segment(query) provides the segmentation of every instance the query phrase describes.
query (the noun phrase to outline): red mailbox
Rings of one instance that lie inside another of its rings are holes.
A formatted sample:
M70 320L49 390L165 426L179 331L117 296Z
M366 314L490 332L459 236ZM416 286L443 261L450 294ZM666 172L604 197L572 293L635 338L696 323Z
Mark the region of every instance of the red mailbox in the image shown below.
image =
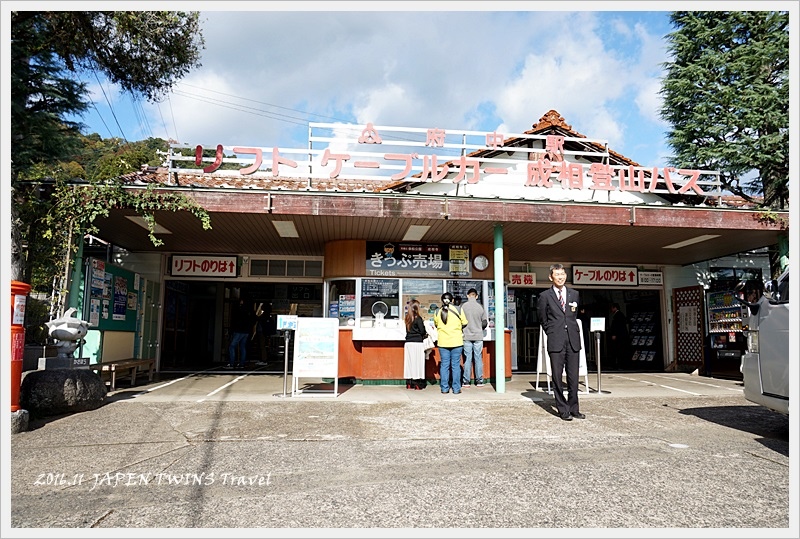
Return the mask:
M20 410L19 401L25 342L25 330L24 326L27 297L32 287L25 283L17 281L11 281L11 399L11 412Z

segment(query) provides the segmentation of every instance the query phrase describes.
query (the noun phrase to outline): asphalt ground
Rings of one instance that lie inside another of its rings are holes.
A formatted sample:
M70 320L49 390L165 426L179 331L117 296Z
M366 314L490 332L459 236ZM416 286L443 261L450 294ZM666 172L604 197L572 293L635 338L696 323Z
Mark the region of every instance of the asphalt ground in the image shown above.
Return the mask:
M213 536L282 537L798 537L796 458L790 459L789 440L797 435L788 418L744 400L741 382L679 373L603 373L599 393L596 374L591 372L580 396L584 420L563 421L557 416L543 376L514 374L500 393L494 385L464 389L460 395L442 394L436 385L417 392L401 386L340 385L336 396L332 385L321 380L298 380L302 392L293 396L291 379L256 372L232 373L210 371L161 379L111 392L100 409L31 421L29 431L11 435L10 511L5 511L2 537L193 536L218 530Z

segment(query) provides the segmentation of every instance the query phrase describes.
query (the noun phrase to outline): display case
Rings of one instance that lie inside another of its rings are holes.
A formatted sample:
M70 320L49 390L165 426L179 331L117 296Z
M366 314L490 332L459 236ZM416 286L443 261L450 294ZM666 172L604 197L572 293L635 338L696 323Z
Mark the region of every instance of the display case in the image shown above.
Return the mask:
M661 356L662 346L660 340L660 329L659 314L657 310L633 311L628 319L629 324L631 353L631 360L636 368L641 368L642 366L656 368L655 366L661 367L663 362Z
M706 373L710 375L741 379L740 362L745 345L745 340L743 330L743 316L742 307L736 299L733 291L709 292L706 297L709 350L707 357Z

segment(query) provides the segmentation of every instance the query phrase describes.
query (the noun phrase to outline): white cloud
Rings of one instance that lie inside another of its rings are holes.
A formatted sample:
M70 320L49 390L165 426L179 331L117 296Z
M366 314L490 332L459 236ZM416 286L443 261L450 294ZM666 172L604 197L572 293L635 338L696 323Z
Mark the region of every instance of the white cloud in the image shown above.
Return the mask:
M640 19L629 13L535 11L463 12L454 10L409 12L355 11L310 12L202 12L206 45L201 61L203 65L183 79L168 103L148 108L155 136L161 136L165 122L170 136L175 136L171 118L161 119L167 113L174 118L180 140L187 143L303 147L307 136L307 122L372 122L377 125L484 130L525 131L550 109L556 109L574 129L589 137L609 139L616 150L633 137L630 124L658 121L657 81L661 71L652 67L663 59L662 33L652 32L645 24L655 16Z

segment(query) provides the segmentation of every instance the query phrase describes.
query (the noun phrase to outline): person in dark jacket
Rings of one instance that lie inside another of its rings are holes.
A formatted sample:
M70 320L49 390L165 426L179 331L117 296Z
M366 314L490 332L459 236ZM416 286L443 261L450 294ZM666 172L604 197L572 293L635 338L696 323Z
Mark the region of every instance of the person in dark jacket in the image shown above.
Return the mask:
M547 338L547 351L551 365L551 376L554 388L555 403L560 419L570 422L573 418L584 419L585 415L579 411L578 388L579 382L580 352L582 345L577 319L579 299L579 291L565 287L566 271L562 264L552 264L550 268L549 278L554 284L539 295L537 306L537 312ZM563 393L564 388L562 378L564 370L566 370L568 396L566 400Z
M247 345L251 334L258 319L254 307L242 297L232 307L231 313L230 326L231 338L229 346L228 363L224 368L229 369L246 367L247 361Z
M629 357L629 335L627 318L621 310L618 303L612 303L610 308L611 316L609 327L609 359L612 367L623 368Z
M425 346L423 342L427 334L423 318L420 313L420 302L414 298L409 304L405 317L406 335L404 347L404 374L407 389L420 390L426 388L425 373Z

